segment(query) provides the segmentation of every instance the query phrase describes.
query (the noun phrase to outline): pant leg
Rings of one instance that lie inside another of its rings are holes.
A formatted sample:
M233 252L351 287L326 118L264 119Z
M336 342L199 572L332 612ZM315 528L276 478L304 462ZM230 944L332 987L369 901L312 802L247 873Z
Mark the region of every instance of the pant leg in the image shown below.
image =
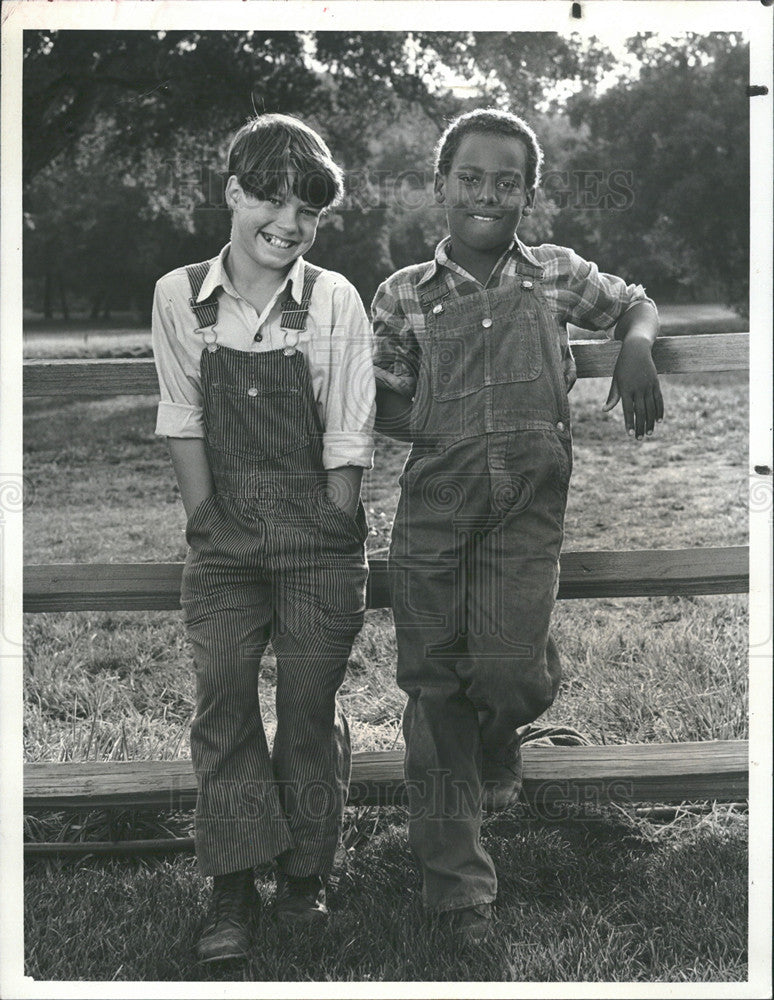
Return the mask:
M188 523L187 537L190 546L183 575L182 603L196 670L197 708L191 731L191 753L198 784L196 819L196 848L200 869L208 876L265 864L293 844L274 784L270 758L262 722L258 694L259 664L269 636L271 615L270 588L252 562L256 540L240 528L216 495L201 504Z
M340 835L350 776L351 758L348 723L336 702L336 693L343 679L347 663L339 644L332 652L310 630L300 634L286 633L272 642L277 656L276 731L272 754L273 772L294 846L279 858L279 869L292 876L320 875L324 877L331 871Z
M549 431L522 431L506 436L495 436L489 441L493 515L498 521L495 529L477 538L471 560L474 570L468 577L467 600L469 608L468 656L460 665L460 673L467 685L468 696L486 716L482 729L483 746L497 749L512 740L513 730L534 720L552 704L560 683L561 669L558 651L548 629L558 586L559 560L570 471L569 457L560 440Z
M262 722L257 688L260 660L268 638L268 626L257 619L255 605L223 609L188 620L188 635L193 646L197 685L197 709L191 732L191 752L198 783L196 818L196 852L203 874L220 874L266 864L293 844L274 783L270 757Z
M422 457L404 472L401 497L394 524L390 556L390 574L398 653L398 683L408 696L403 723L406 746L405 769L409 801L409 841L423 872L423 903L432 910L448 910L495 900L497 883L493 862L481 844L481 745L476 707L469 698L458 667L466 656L465 553L470 526L486 524L488 513L488 478L479 447L472 442L455 448L452 463L449 454Z
M352 645L363 623L367 567L364 554L365 516L360 509L357 523L324 504L321 508L315 504L308 518L314 525L314 552L310 558L298 558L303 544L288 543L287 562L275 578L275 625L271 640L277 657L276 730L272 757L274 773L294 846L279 859L279 869L291 876L326 875L331 871L340 834L352 768L348 723L335 698L344 677Z

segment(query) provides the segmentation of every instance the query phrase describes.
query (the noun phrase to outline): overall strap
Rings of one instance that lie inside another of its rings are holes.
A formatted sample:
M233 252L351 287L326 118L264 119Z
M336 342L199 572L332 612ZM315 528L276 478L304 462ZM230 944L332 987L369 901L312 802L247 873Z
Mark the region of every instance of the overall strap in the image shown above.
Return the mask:
M534 264L522 258L517 261L516 272L520 277L542 281L544 274L544 267L541 265Z
M218 301L214 293L202 302L197 302L197 297L214 260L206 261L186 266L186 272L188 277L191 294L189 304L196 318L198 328L213 326L216 322L218 314Z
M445 279L437 275L434 280L430 281L419 290L419 298L425 313L432 310L434 306L439 304L451 295L451 291Z
M282 305L282 313L280 322L281 328L299 331L305 330L307 317L314 286L323 269L304 262L304 273L303 288L300 303L296 303L289 291Z

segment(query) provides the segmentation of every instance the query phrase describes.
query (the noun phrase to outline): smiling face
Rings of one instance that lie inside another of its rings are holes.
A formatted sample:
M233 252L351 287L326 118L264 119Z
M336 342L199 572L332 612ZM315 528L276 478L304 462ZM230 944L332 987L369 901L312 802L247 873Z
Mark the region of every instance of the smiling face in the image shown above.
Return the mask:
M525 208L532 209L536 188L527 188L525 179L527 172L527 149L522 139L490 132L471 132L463 137L450 165L447 175L435 174L435 199L445 207L451 239L451 257L475 274L475 265L491 265L510 245Z
M252 270L256 278L269 272L287 272L297 257L309 250L315 240L321 209L308 204L293 194L289 184L287 191L265 198L253 196L242 188L235 175L231 175L226 185L226 201L232 212L231 239L231 253L239 270Z

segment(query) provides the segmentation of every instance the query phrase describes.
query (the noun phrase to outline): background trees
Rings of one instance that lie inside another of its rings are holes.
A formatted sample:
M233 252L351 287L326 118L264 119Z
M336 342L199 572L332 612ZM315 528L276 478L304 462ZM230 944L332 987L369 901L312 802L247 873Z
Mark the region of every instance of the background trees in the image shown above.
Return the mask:
M368 303L377 284L392 268L427 258L444 227L432 197L432 148L449 116L468 107L493 103L522 113L534 123L547 149L545 183L536 211L520 234L528 242L547 240L570 244L608 268L645 282L652 294L673 300L718 299L746 306L748 228L747 49L735 35L692 36L672 43L645 35L628 40L634 67L611 81L616 59L603 45L547 33L177 32L25 32L24 110L25 306L35 314L74 309L98 317L129 307L147 319L153 283L166 269L214 254L228 233L228 218L221 201L223 159L229 134L257 109L295 113L319 127L347 172L347 199L324 223L311 259L347 274Z
M577 171L599 169L616 170L632 178L629 195L620 199L621 207L573 219L570 205L554 221L556 235L611 269L626 273L672 299L718 298L746 311L748 294L749 195L748 50L735 35L692 36L687 46L668 45L644 34L630 40L627 48L641 60L640 76L620 82L599 97L587 90L568 100L569 121L584 130L585 138L568 156L569 167Z

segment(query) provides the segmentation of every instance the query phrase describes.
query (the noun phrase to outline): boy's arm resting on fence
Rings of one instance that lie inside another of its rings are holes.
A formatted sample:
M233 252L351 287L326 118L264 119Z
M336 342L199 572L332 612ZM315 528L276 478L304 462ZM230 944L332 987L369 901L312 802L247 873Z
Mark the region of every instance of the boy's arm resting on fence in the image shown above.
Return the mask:
M629 283L617 275L601 272L595 263L585 260L569 248L552 248L556 258L552 263L558 274L557 314L560 322L570 322L585 329L611 332L622 344L608 396L603 408L606 412L622 401L626 431L640 438L646 433L652 434L655 422L663 418L663 403L655 367L651 357L651 348L659 333L658 310L641 285Z
M189 519L202 501L215 492L215 487L205 450L203 438L180 438L166 437L173 466L176 476L186 514Z
M651 435L656 422L663 419L664 409L657 372L651 356L652 347L658 337L659 327L658 315L653 305L648 300L632 304L621 317L615 327L615 338L622 343L604 410L609 411L621 400L627 433L641 439L644 434Z

